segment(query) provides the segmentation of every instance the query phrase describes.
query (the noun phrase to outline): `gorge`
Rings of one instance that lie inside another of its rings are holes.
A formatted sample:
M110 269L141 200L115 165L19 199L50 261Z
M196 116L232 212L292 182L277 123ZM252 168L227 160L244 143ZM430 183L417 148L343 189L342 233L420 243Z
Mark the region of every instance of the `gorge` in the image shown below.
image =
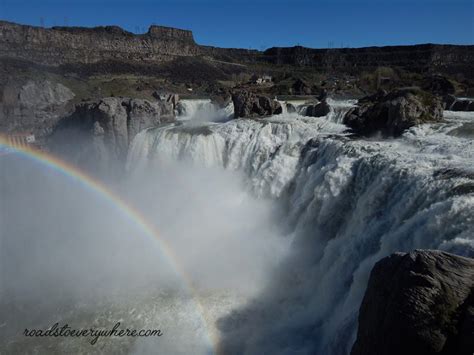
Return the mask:
M53 347L60 352L144 354L164 353L225 354L392 354L414 350L421 354L472 354L474 271L474 114L471 109L474 46L435 45L348 49L271 48L265 51L214 48L195 44L192 32L154 26L145 34L131 34L117 27L44 29L2 22L0 28L2 75L1 129L5 136L31 131L38 140L34 149L13 146L2 136L1 174L2 280L0 311L5 332L0 333L0 343L7 353L46 352ZM81 327L107 327L119 320L131 328L162 328L161 339L100 338L97 347L76 339L40 339L20 337L22 328L46 329L58 321ZM271 83L256 83L263 73L273 73ZM202 73L181 81L182 69ZM470 102L455 112L451 99Z

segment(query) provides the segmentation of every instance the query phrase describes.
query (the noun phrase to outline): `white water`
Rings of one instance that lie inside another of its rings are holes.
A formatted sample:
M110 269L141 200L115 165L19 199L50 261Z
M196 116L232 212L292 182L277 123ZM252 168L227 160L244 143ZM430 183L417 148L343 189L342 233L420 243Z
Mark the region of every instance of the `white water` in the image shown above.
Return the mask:
M130 172L140 171L151 165L159 166L165 162L183 160L198 166L215 167L244 173L244 180L249 192L258 197L272 199L285 210L281 225L292 242L292 253L270 277L266 290L231 317L223 317L219 323L223 348L231 353L348 354L355 338L357 314L371 268L379 259L396 251L407 251L417 248L441 249L464 255L474 256L474 206L473 183L474 141L468 136L474 120L474 114L445 112L446 122L413 128L400 138L381 140L352 140L345 132L347 128L340 124L342 115L354 102L331 102L332 109L328 117L316 118L285 114L262 120L235 120L220 124L204 123L199 126L175 125L145 131L139 134L132 144L127 165Z
M231 119L233 116L233 110L234 110L232 101L227 107L220 108L212 103L210 99L197 99L193 100L191 99L189 100L179 100L177 112L178 110L179 119L185 121L189 120L198 121L225 121Z
M330 106L330 111L326 118L326 120L333 122L342 124L345 113L351 108L355 107L357 100L335 100L328 97L327 101ZM290 100L286 101L279 101L283 109L282 116L305 116L308 105L307 101L303 100ZM287 105L288 104L294 107L295 112L289 112Z

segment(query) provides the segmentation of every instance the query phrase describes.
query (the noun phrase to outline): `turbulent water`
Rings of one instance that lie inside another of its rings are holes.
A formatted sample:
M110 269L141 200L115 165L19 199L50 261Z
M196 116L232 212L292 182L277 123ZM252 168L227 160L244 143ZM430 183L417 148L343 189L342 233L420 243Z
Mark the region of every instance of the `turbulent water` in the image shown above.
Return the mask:
M358 311L372 266L381 258L394 252L423 248L439 249L474 257L474 165L473 114L445 112L445 122L412 128L398 139L353 139L341 123L343 115L355 102L349 101L331 101L331 113L327 117L315 118L286 113L261 120L234 120L223 123L203 122L201 111L187 112L187 119L193 124L179 123L144 131L135 138L130 150L127 165L128 171L133 174L150 166L160 166L172 161L183 161L199 167L219 168L241 173L247 191L260 199L270 200L279 207L280 228L291 242L290 254L269 275L265 288L254 298L228 316L219 319L220 341L224 353L335 354L348 354L355 338ZM199 125L192 117L198 117Z
M179 120L192 120L195 122L203 121L207 122L212 121L220 121L227 120L233 117L233 105L232 103L225 107L221 108L213 104L210 99L203 99L199 100L181 100L178 104L177 111Z
M341 123L343 115L356 102L330 100L331 110L325 118L304 117L305 102L290 102L295 109L270 118L231 120L233 107L217 108L208 100L184 100L180 102L178 122L140 132L133 141L128 154L126 179L110 187L138 212L123 212L115 200L72 177L21 155L11 154L0 159L0 168L9 173L0 175L2 258L0 301L2 347L8 353L30 353L199 354L348 354L355 339L357 316L371 268L379 259L394 252L423 248L439 249L474 257L474 114L445 111L445 122L414 127L398 139L362 139L352 137ZM101 338L93 347L88 339L23 337L23 328L46 329L56 322L67 323L78 329L92 327L111 329L117 321L133 329L161 329L165 334L159 338ZM135 215L139 214L152 224L145 229Z

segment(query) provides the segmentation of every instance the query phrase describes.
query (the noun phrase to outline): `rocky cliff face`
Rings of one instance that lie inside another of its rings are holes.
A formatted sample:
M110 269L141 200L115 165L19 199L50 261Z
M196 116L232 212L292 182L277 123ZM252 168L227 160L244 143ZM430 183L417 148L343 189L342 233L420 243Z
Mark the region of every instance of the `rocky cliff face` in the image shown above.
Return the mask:
M147 128L155 127L163 123L174 121L174 115L173 104L165 99L153 102L147 100L139 99L109 97L94 101L78 104L71 115L60 120L49 140L49 148L58 154L64 156L70 161L84 169L102 175L120 173L124 166L129 146L136 134Z
M472 355L474 348L474 260L438 251L426 251L418 250L411 253L397 253L383 259L374 266L360 311L358 335L352 350L351 355L386 355L415 354L419 355L442 354Z
M49 29L15 24L7 22L0 22L0 56L29 60L39 64L54 66L65 64L73 64L78 63L87 64L110 60L121 61L153 61L160 62L183 56L191 56L199 54L199 48L194 41L191 31L177 29L158 26L151 26L147 34L136 35L114 26L91 28L69 27L56 27Z
M356 48L314 49L297 46L290 48L271 48L265 51L263 55L267 61L277 64L304 66L310 66L327 70L342 70L353 72L363 69L383 66L390 67L398 67L418 72L432 71L441 72L449 74L462 73L470 78L474 77L474 46L441 45L429 44L422 45Z
M38 64L57 66L64 64L90 64L109 61L116 61L140 63L155 63L167 61L180 57L204 57L218 61L241 63L262 62L272 64L279 64L314 67L320 70L359 71L365 68L375 68L381 66L406 68L412 71L437 71L447 73L461 73L468 77L474 77L474 46L435 45L431 44L410 46L328 49L314 49L297 46L290 48L271 48L263 52L254 50L222 48L196 45L191 31L152 25L146 34L134 34L115 26L90 28L70 27L54 27L50 29L22 25L6 22L0 22L0 57L5 57L28 60Z
M23 85L13 84L4 86L2 92L0 92L0 130L6 132L22 132L27 131L34 134L38 137L42 137L50 134L53 128L62 117L67 114L71 107L69 104L75 95L70 89L59 83L54 83L47 80L42 81L28 81Z

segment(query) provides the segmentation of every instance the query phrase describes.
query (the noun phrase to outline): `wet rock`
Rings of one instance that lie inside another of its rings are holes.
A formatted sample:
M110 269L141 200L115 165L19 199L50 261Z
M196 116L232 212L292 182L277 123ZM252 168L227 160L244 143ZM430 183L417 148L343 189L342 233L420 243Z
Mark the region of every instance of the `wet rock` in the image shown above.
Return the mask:
M451 109L453 105L457 100L457 98L453 95L445 95L443 98L444 109L448 110L452 110Z
M379 261L373 268L359 314L359 327L356 341L352 349L351 355L388 355L411 354L429 355L472 354L474 347L474 259L466 258L439 251L416 250L410 253L396 253Z
M289 103L285 103L287 112L290 113L295 113L297 112L296 108L293 104Z
M380 133L384 136L399 136L407 129L413 126L424 123L440 121L442 119L443 107L440 99L431 94L416 88L406 88L393 91L385 95L379 94L369 99L362 100L356 108L350 110L345 116L343 122L352 129L355 133L366 136Z
M468 99L456 99L456 101L451 105L450 110L455 111L474 111L474 100Z
M445 95L443 98L443 102L445 110L455 111L459 111L463 112L470 111L474 111L474 100L472 99L462 98L458 98L453 95Z
M323 101L313 105L309 105L306 110L305 113L306 116L317 117L322 117L327 115L330 111L330 107L326 100L323 100Z
M235 118L253 118L264 117L282 113L282 109L281 105L278 101L274 100L267 96L259 95L249 91L240 91L232 95L232 99L234 104L234 112Z

